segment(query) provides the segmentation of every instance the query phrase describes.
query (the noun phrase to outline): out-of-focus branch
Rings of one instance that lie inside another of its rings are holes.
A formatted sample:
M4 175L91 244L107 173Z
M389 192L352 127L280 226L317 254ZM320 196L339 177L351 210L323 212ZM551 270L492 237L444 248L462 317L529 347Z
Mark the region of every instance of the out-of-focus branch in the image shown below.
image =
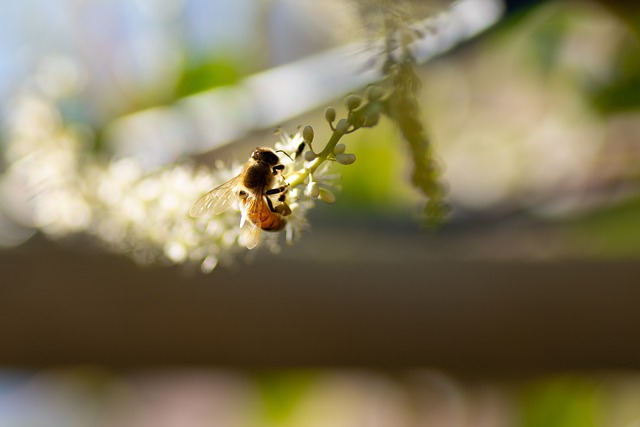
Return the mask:
M355 43L256 74L247 78L237 86L219 88L186 98L171 106L151 109L119 119L106 128L105 136L118 156L139 158L147 169L152 169L174 161L181 156L198 154L218 148L242 137L252 131L276 126L311 109L320 107L351 91L355 91L369 83L379 80L382 76L377 68L367 67L371 60L371 43ZM478 34L497 22L503 11L503 3L499 0L464 0L452 6L434 33L426 35L416 47L416 62L423 62Z

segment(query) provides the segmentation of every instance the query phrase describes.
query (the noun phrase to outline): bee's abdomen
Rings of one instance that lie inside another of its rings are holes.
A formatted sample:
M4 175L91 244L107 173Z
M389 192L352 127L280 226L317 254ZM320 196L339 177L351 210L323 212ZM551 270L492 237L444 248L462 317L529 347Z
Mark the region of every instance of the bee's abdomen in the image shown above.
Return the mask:
M264 209L261 213L260 217L261 221L261 228L266 231L278 231L283 229L286 224L286 220L279 214L275 212L272 212L268 209Z

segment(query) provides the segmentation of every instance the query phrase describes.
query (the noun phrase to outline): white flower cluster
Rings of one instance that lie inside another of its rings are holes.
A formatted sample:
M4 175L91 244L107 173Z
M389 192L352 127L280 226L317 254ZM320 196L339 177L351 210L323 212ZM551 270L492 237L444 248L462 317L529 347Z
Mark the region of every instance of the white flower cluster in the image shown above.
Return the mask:
M81 195L86 191L86 186L77 173L81 158L81 145L79 135L79 129L63 125L59 112L48 98L35 92L30 91L21 94L15 100L5 128L5 160L7 165L1 178L2 186L1 199L4 213L22 227L41 229L47 235L58 236L84 230L88 227L91 221L91 209Z
M93 223L89 232L119 251L131 254L137 259L144 262L153 262L161 254L172 263L201 262L203 271L211 271L219 262L228 263L236 253L242 250L236 243L238 236L237 216L231 212L211 218L192 219L188 215L189 207L200 195L231 176L231 171L219 165L217 169L195 168L189 164L174 165L145 176L139 163L132 159L121 159L104 166L98 166L85 177L95 190L86 195L93 209Z
M241 167L227 168L217 163L215 168L197 167L190 163L173 165L145 175L140 162L130 157L101 163L87 148L81 128L66 124L58 111L55 100L34 90L17 97L6 129L5 172L0 177L0 204L24 227L36 229L51 237L58 238L81 232L95 236L110 248L146 263L163 259L175 264L200 263L203 271L209 272L219 264L229 264L239 253L247 251L239 243L240 203L220 215L191 218L188 213L191 206L203 194L234 177ZM284 233L288 242L294 241L306 226L306 213L313 205L313 197L306 197L303 190L293 186L286 192L286 201L291 210ZM277 150L282 150L283 177L306 168L303 156L296 156L303 140L300 133L291 136L281 132L281 140L274 145ZM278 233L262 233L263 242L271 250L278 250ZM332 178L320 167L314 175L316 181L324 186L324 178Z
M286 177L286 183L291 183L291 177L304 176L302 182L304 189L294 184L287 192L287 202L292 211L291 215L287 216L287 224L285 228L286 240L290 243L294 242L303 230L307 228L306 217L306 212L314 206L314 199L319 198L328 203L335 203L335 197L330 189L338 189L336 183L339 178L338 174L331 172L331 162L324 162L313 174L309 171L311 163L316 159L307 155L313 153L309 148L309 139L305 140L303 134L304 130L292 135L278 129L280 140L274 144L275 149L288 153L289 157L280 158L285 168L282 175Z

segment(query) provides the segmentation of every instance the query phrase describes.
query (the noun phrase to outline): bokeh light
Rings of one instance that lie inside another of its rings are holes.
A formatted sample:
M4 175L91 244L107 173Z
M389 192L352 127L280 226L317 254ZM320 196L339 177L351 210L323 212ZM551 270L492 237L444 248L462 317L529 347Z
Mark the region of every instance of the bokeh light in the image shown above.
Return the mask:
M640 382L634 342L637 258L640 253L639 196L640 125L638 8L617 2L544 2L373 0L332 1L256 0L237 2L197 0L104 0L94 2L26 0L3 6L0 18L0 313L0 388L0 426L337 426L624 427L640 425ZM421 82L420 113L444 176L450 213L435 233L424 233L416 213L424 201L410 182L411 157L390 120L345 138L354 166L320 169L315 178L336 204L313 203L302 186L289 192L294 212L283 235L263 236L265 250L248 251L239 244L240 205L218 217L189 218L189 208L202 194L237 175L254 146L270 145L292 155L301 141L297 126L313 125L316 141L327 141L331 132L321 112L331 103L342 116L345 96L381 78L380 51L396 43L391 52L400 58L404 39L409 39Z

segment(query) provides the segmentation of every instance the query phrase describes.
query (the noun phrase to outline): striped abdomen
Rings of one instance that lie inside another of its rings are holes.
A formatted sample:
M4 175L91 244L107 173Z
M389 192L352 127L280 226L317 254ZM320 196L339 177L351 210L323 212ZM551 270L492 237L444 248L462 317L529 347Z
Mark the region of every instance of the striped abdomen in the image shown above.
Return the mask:
M286 219L279 213L271 211L267 203L262 203L261 211L255 212L248 212L247 215L248 220L254 224L260 226L261 229L267 231L278 231L283 229L286 224ZM246 199L244 199L243 204L247 203Z

